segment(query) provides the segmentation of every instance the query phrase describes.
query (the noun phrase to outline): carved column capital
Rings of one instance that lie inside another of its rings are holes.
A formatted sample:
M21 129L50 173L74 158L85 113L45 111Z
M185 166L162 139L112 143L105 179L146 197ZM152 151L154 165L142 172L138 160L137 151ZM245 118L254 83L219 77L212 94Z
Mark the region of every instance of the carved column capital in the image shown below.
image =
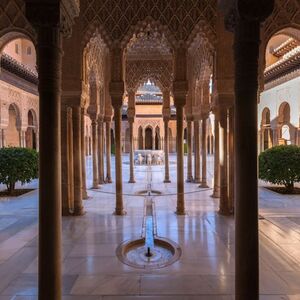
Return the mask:
M174 102L175 106L184 106L186 103L186 99L188 91L188 81L184 80L185 81L174 81L173 84L173 88Z
M123 102L124 93L125 89L124 81L111 81L109 85L109 92L111 97L112 105L115 108L119 108L122 106Z
M74 23L74 18L78 16L80 11L79 6L79 0L59 0L48 2L37 0L26 0L26 16L33 26L37 28L42 27L50 27L59 26L62 34L66 37L70 37L72 31L72 27Z

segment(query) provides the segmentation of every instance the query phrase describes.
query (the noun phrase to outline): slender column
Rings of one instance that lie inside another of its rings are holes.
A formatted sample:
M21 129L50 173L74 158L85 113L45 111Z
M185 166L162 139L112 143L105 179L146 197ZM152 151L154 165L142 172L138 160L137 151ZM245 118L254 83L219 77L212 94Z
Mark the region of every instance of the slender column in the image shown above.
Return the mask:
M86 163L85 144L85 109L83 108L81 108L81 154L82 172L82 195L83 199L87 199L88 198L86 184Z
M170 183L169 168L169 129L168 124L169 120L168 118L164 118L164 145L165 163L165 174L164 183Z
M74 215L80 216L84 213L83 209L82 200L82 173L81 150L81 106L72 106L73 132L73 154L74 162L73 160L74 170Z
M0 148L3 148L3 130L4 129L0 128Z
M62 113L61 124L62 122L61 129L61 138L62 144L61 142L62 172L62 215L67 216L71 215L73 210L73 197L74 193L73 176L73 145L72 122L72 109L63 104L61 112Z
M184 192L184 159L183 138L183 106L181 105L177 105L176 108L176 119L177 137L176 141L177 145L177 205L176 212L179 216L185 214Z
M61 104L60 91L61 81L62 49L60 29L58 26L50 22L45 26L36 27L38 40L37 45L37 62L39 73L39 110L40 126L39 178L39 245L38 266L39 282L38 286L39 296L39 300L61 300L62 288L61 267L62 263L61 230L61 210L61 136Z
M127 212L124 211L123 199L122 178L122 159L121 138L121 105L116 105L112 108L114 108L115 133L115 144L116 148L115 155L115 160L116 192L116 203L115 214L118 215L123 215Z
M220 206L219 213L224 215L228 215L231 213L229 204L228 193L228 175L227 160L228 156L227 139L228 139L227 134L228 129L227 122L227 107L221 106L220 107L220 113L219 117L220 125L220 161Z
M205 115L202 119L202 134L201 136L202 140L201 144L202 148L202 174L201 183L200 187L204 188L208 188L207 181L207 126L206 121L208 117L208 115Z
M133 132L133 124L134 120L133 118L129 118L128 120L129 124L130 142L130 176L129 183L135 183L134 172L134 149Z
M110 118L108 118L110 119L105 121L106 127L105 126L106 130L106 183L112 183L111 174L111 123Z
M6 147L6 129L3 129L1 130L2 134L2 147Z
M189 119L187 119L187 146L188 154L187 171L187 182L191 182L193 181L192 170L192 121Z
M214 140L215 138L214 145L214 184L212 197L217 198L221 197L220 196L220 174L219 149L219 114L216 108L214 112L215 117L214 126Z
M98 179L99 184L103 184L104 182L104 169L103 148L103 119L102 117L98 117Z
M196 183L200 183L200 137L199 126L199 122L198 120L194 120L194 148L195 154L194 152L195 157L194 162L194 182Z
M258 193L257 170L257 105L258 83L258 66L260 35L260 24L272 11L274 7L274 0L256 0L249 2L238 0L236 7L238 11L235 30L234 41L235 81L235 123L234 127L235 139L234 147L235 151L235 176L236 180L235 189L236 204L235 225L235 300L259 300L259 246L258 223Z
M98 171L97 152L97 147L98 143L97 138L97 123L95 119L96 118L92 118L92 124L91 122L92 130L92 157L93 175L93 188L96 189L98 188L99 179L98 178Z
M228 149L229 153L228 158L228 184L229 192L228 190L229 204L229 208L232 213L234 212L234 161L234 107L230 107L229 110L229 118L228 126L229 124L228 144Z

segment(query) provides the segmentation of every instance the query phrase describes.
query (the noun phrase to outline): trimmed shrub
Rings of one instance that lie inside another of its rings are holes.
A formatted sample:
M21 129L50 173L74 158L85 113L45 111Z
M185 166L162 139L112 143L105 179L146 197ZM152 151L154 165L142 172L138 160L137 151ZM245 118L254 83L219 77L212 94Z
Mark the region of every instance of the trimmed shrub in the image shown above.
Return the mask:
M0 149L0 182L6 185L9 193L13 194L15 187L16 182L20 181L22 185L23 184L28 183L33 179L37 178L38 174L38 153L33 149L14 147L9 147Z
M259 178L274 184L284 185L287 192L292 192L294 188L294 183L299 182L300 180L300 147L293 145L283 145L279 146L276 146L267 150L263 152L259 155Z

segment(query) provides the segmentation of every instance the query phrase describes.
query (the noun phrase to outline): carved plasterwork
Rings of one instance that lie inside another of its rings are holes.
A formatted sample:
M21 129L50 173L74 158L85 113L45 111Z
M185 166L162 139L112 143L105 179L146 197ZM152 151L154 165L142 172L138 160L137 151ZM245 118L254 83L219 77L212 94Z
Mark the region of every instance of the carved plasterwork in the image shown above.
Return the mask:
M140 61L126 61L126 86L127 90L131 90L136 91L140 85L149 79L155 83L162 90L170 90L172 82L173 76L173 69L172 60L150 61L138 60Z
M94 0L81 0L82 21L84 33L86 33L96 24L102 24L103 35L111 41L116 41L123 42L126 46L126 39L130 39L137 30L136 26L139 22L143 22L145 19L150 18L159 23L173 36L175 41L185 41L192 40L198 30L203 30L210 41L213 40L215 36L216 0L204 0L200 1L192 0L171 1L167 0L106 0L102 1Z

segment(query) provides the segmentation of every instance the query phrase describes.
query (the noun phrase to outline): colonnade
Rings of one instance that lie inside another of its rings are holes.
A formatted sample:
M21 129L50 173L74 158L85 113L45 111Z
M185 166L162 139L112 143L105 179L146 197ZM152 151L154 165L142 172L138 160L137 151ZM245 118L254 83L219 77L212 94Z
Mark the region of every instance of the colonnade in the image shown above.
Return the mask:
M73 101L61 101L62 35L62 11L55 1L45 4L38 1L28 1L26 5L27 16L36 29L39 78L40 112L40 120L39 219L39 299L48 300L61 300L62 290L61 265L62 261L61 240L61 219L62 203L65 210L71 204L62 202L62 193L74 193L73 210L75 215L83 214L82 201L83 188L82 183L83 172L81 130L83 108L80 97L72 95ZM229 117L229 128L234 128L234 173L236 183L234 192L236 197L235 214L236 279L235 290L236 300L259 300L258 213L257 173L257 103L260 23L272 12L273 0L260 1L254 1L238 1L234 31L234 53L235 71L234 112L231 107L220 105L218 115L219 120L220 196L228 194L228 184L225 180L228 166L225 162L228 155L227 139L228 115ZM188 88L186 77L186 48L179 46L175 52L173 92L177 116L177 203L176 214L181 215L185 214L184 192L183 139L183 109L185 105ZM120 47L112 50L112 77L109 88L114 112L116 152L116 206L115 213L122 216L125 212L122 195L121 119L121 110L124 92L122 53ZM60 158L69 166L73 160L73 176L65 176ZM92 122L94 138L97 134L96 118ZM66 137L74 148L61 146L66 144ZM96 173L102 178L102 162L100 172ZM102 124L99 130L103 137ZM100 149L104 148L99 141L98 145ZM96 148L95 141L92 149ZM234 113L234 127L232 120ZM233 169L230 164L229 169Z

